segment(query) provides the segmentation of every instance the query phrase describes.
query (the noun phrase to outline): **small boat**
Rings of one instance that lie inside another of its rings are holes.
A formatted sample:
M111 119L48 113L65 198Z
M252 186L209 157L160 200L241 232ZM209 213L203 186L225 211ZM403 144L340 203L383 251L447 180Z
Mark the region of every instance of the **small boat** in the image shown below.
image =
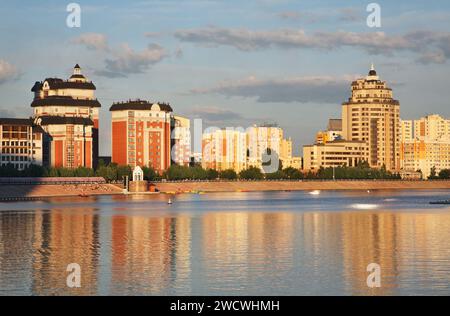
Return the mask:
M79 197L89 197L89 194L85 193L81 193L80 192Z
M442 201L433 201L429 203L432 205L450 205L450 200L446 200Z
M172 204L172 200L170 198L167 203L167 204L171 205Z

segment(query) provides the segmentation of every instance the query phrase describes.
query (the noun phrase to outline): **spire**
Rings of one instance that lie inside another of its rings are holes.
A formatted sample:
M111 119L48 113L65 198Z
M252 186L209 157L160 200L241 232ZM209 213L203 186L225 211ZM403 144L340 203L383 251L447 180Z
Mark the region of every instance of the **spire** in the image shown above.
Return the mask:
M373 62L371 65L371 66L367 79L370 80L378 80L377 71L376 73L375 67Z
M74 68L73 73L75 75L81 75L81 68L77 63Z

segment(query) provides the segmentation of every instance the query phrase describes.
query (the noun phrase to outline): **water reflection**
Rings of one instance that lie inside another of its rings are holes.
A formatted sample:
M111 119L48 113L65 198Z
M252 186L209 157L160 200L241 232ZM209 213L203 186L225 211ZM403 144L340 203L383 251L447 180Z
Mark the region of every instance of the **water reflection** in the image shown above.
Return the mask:
M69 295L143 294L148 295L310 295L314 294L337 295L450 294L450 212L445 208L421 210L400 208L401 203L409 204L409 196L374 196L369 203L380 205L377 210L313 211L303 208L315 198L306 193L267 193L254 195L246 193L244 199L240 194L231 203L227 195L178 196L173 206L167 206L164 196L135 198L130 200L123 197L103 198L81 202L64 200L57 203L40 203L40 210L31 210L25 204L21 210L7 211L12 205L2 203L0 214L0 294ZM336 193L317 202L322 205L338 201L335 207L366 203L361 196ZM72 262L79 263L82 268L82 288L70 289L66 287L67 265ZM380 264L382 271L382 288L370 289L366 286L367 266L371 262ZM397 203L399 210L387 210L384 203ZM266 209L275 200L280 208Z

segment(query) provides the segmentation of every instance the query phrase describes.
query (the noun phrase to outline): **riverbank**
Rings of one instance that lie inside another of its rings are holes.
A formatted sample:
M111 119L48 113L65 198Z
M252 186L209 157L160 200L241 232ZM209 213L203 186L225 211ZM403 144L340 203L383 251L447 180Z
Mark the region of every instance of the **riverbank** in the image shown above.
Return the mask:
M0 185L0 201L19 200L30 200L38 198L60 197L83 196L109 195L118 194L122 194L122 189L117 186L110 184L63 184L59 185L43 184L30 185L28 184L20 184L18 185Z
M303 191L326 190L415 190L450 189L450 181L376 181L372 180L370 181L236 181L204 182L175 182L155 183L158 192L167 194L184 193L240 192L277 191ZM81 184L55 185L43 184L29 185L21 184L19 185L0 185L0 201L31 200L42 198L59 197L93 196L123 194L123 189L120 185L106 184Z
M216 192L243 192L266 191L299 191L322 190L403 190L432 189L450 189L450 181L383 181L369 180L367 181L257 181L203 182L176 182L156 183L156 188L162 193Z

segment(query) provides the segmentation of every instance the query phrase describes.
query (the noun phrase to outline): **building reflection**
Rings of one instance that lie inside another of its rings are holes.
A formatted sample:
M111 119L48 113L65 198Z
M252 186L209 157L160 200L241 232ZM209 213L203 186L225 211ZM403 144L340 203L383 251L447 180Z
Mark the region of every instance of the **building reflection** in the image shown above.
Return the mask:
M44 211L35 211L33 246L34 251L32 275L32 290L34 294L41 295L93 295L97 293L97 276L99 264L98 260L99 254L98 217L91 208L84 209L69 209L59 210L55 209L50 212ZM66 283L67 277L70 273L65 270L70 263L79 263L81 270L81 288L68 288Z
M347 285L351 294L362 295L390 295L395 294L401 280L415 280L419 284L419 280L434 283L436 287L440 284L449 284L450 278L448 271L438 269L433 263L449 261L450 253L442 253L442 243L448 242L450 235L450 214L423 214L397 213L378 211L373 213L342 213L342 237L344 272ZM369 263L378 263L381 267L382 288L372 289L367 288L366 280L369 273L366 269ZM414 271L427 271L421 275L414 275ZM415 293L420 292L420 288L416 288Z
M0 215L0 289L10 295L21 294L25 293L31 295L31 283L29 278L29 274L32 269L33 240L34 230L34 222L35 214L25 213L21 213L2 211ZM5 272L16 271L13 276L22 280L20 287L12 285L10 276Z
M110 289L111 294L128 292L130 294L138 292L147 294L164 293L171 288L186 287L190 276L191 221L190 217L180 215L176 218L115 215L112 219L112 262L111 283L115 286Z

